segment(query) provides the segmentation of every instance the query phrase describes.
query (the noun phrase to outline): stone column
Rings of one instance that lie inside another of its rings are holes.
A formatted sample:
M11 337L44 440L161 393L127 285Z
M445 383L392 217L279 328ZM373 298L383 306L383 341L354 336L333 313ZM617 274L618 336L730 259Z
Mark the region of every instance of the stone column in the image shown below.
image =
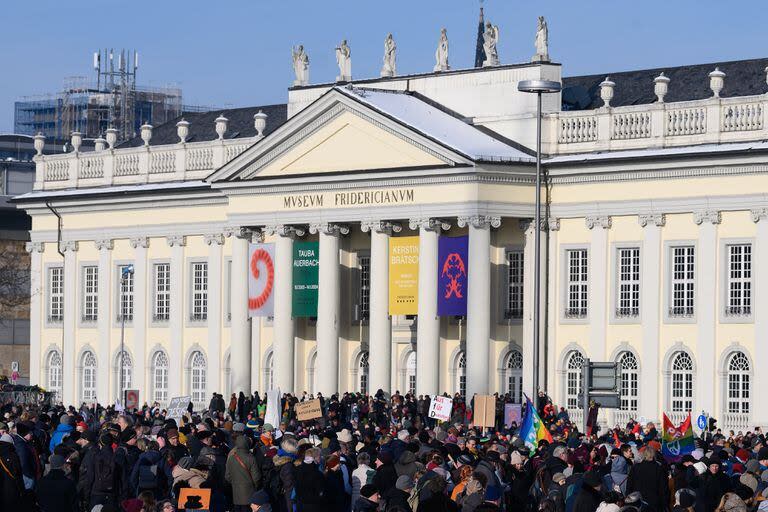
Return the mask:
M64 404L75 404L77 393L75 387L75 358L76 354L75 341L76 315L78 310L77 305L77 259L78 241L65 241L61 243L61 248L65 255L64 260L64 295L63 306L64 310L63 327L63 361L62 400Z
M491 277L490 244L490 227L498 228L501 223L500 217L482 216L471 216L469 217L458 217L458 227L469 226L468 258L468 279L467 302L469 306L467 313L466 371L467 379L467 397L471 399L476 394L489 394L490 362L491 310Z
M206 379L208 396L215 392L220 392L224 389L220 374L222 358L221 340L222 328L222 284L223 280L222 261L222 248L224 241L224 235L220 233L204 235L204 241L209 246L208 265L208 289L207 312L208 348L208 358L209 364ZM250 356L245 360L250 362ZM249 386L244 389L250 391ZM247 287L247 278L245 282Z
M275 271L273 339L274 384L282 393L294 391L295 357L295 324L292 313L293 269L293 241L295 236L300 236L304 234L303 230L283 225L267 226L266 233L277 235L275 247Z
M642 336L642 392L640 396L639 413L650 421L660 419L659 393L660 359L659 351L660 339L660 300L663 293L664 287L661 281L661 229L665 224L665 216L661 214L641 214L638 218L640 226L644 228L641 268L641 314Z
M330 396L339 390L339 337L340 281L339 256L339 235L349 233L348 227L327 223L310 224L310 233L319 235L319 281L317 331L317 349L318 389L325 396Z
M768 331L768 282L768 272L755 272L753 289L757 291L754 295L754 309L753 316L754 320L755 346L754 360L759 366L761 361L768 361L768 341L765 336ZM768 261L768 208L761 208L751 210L752 220L757 223L756 228L756 236L753 268L765 268ZM768 425L768 408L752 406L751 425ZM754 381L752 389L757 390L763 389L768 382L768 378L763 377L759 367L753 370ZM757 403L753 397L753 404Z
M548 307L546 335L543 334L542 343L546 350L547 372L546 385L541 386L550 396L555 397L556 404L565 401L559 395L559 388L557 378L556 357L557 359L555 332L561 303L557 285L557 265L560 260L558 253L558 232L560 228L560 219L550 217L547 221L549 259L547 273L547 301Z
M698 331L696 357L697 368L694 413L703 410L716 417L721 413L715 409L716 374L718 375L715 360L716 324L718 313L716 309L717 299L716 295L717 291L717 226L721 220L720 212L713 210L694 211L693 217L695 224L699 225L698 253L696 257L696 295L695 314Z
M231 326L231 343L230 356L232 392L237 393L250 391L251 379L251 363L252 351L250 343L250 329L248 317L248 251L251 232L245 229L239 229L234 232L232 244L232 273L230 290ZM220 342L217 350L220 350ZM212 251L215 246L211 246Z
M589 304L588 308L590 337L589 338L589 357L595 361L605 361L607 357L606 348L606 330L608 255L607 230L611 228L612 221L610 216L587 216L585 220L587 228L592 232L589 254Z
M134 288L133 292L134 302L132 329L133 329L134 383L135 388L142 390L149 389L146 367L147 304L147 250L149 246L149 237L143 236L131 238L129 242L134 251Z
M167 242L171 249L170 276L170 311L169 324L170 342L169 359L170 363L169 370L169 397L180 396L186 387L182 381L183 370L187 362L183 360L183 355L184 301L184 248L186 244L186 236L172 235L167 237Z
M250 389L252 393L255 390L260 390L261 374L260 358L261 350L261 333L262 317L250 317L251 349L251 384ZM230 363L231 365L232 357L230 352Z
M523 383L523 392L529 397L535 397L533 389L534 358L533 353L534 348L533 337L534 332L533 325L534 268L535 248L535 236L534 223L532 219L523 219L519 221L520 228L524 235L524 253L523 286L524 307L522 327L523 331L522 347L523 353L523 367L522 371Z
M418 319L417 324L417 360L416 393L434 396L439 392L439 334L440 320L437 314L437 284L438 234L443 224L440 220L429 218L410 219L409 225L412 230L419 229Z
M389 255L388 246L391 233L401 231L400 225L382 221L367 221L361 223L361 231L371 233L370 273L369 336L369 376L370 380L369 391L372 394L381 389L389 393L391 389L391 365L392 349L391 334L392 330L391 319L388 309L389 301Z
M41 327L44 321L43 300L42 296L44 288L43 284L45 278L42 267L42 254L45 249L45 242L27 242L25 247L30 256L30 355L29 378L30 385L44 385L45 380L41 374Z
M97 328L98 332L97 381L97 400L103 404L109 402L109 378L111 366L111 299L112 295L111 286L111 252L114 246L113 240L105 238L96 240L95 245L99 252L98 275L98 305Z

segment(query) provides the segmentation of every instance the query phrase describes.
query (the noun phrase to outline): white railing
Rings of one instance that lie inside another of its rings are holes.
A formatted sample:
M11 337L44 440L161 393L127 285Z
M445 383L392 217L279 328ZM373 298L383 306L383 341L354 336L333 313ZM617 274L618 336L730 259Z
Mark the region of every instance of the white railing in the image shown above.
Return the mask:
M685 421L688 416L688 412L671 412L666 414L674 426L678 426L684 421Z
M740 431L745 432L749 430L753 427L749 413L724 413L721 424L719 425L725 434L730 430L733 430L736 434Z
M98 155L94 157L88 157L82 159L79 171L79 178L84 179L102 178L104 174L104 159Z
M45 181L54 182L69 180L69 160L58 160L50 163L45 170Z
M575 409L568 409L568 413L570 421L574 425L580 430L583 428L583 410L574 408Z
M597 117L593 114L583 115L562 117L560 121L558 142L566 144L595 141L598 135Z
M706 132L706 112L704 108L696 107L698 108L688 108L671 110L667 111L665 132L667 136L673 136L701 134Z
M722 122L721 129L725 132L760 130L763 128L763 108L761 104L757 103L746 103L748 104L723 105L721 116Z
M621 429L625 428L630 419L637 419L637 411L619 410L613 410L613 421L611 426L618 425Z
M243 152L249 147L249 144L239 144L233 145L226 146L225 151L225 160L229 161L240 155Z
M651 117L650 112L631 112L627 113L618 113L612 117L612 131L611 136L612 140L625 140L632 139L647 138L651 136Z
M198 170L213 169L213 152L212 148L191 149L188 154L187 167L188 170Z
M150 162L149 173L151 174L166 173L171 173L175 172L175 153L172 151L164 151L166 152L150 153Z
M137 153L117 155L115 162L115 167L114 176L124 176L137 175L140 173L139 156Z

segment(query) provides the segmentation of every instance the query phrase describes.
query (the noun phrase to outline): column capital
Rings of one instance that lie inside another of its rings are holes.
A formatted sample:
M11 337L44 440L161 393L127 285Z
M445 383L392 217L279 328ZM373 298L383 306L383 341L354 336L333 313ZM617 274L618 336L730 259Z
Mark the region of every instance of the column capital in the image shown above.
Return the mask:
M451 225L446 221L439 219L427 217L423 217L421 218L415 218L409 219L409 228L412 230L424 229L428 231L438 231L442 230L446 231L450 229Z
M203 235L205 243L210 246L215 244L219 246L223 245L224 241L224 233L214 233L212 234L207 234Z
M186 244L186 236L180 235L170 235L166 237L167 244L171 247L184 247Z
M337 224L326 222L320 222L316 223L309 223L309 232L312 234L316 234L321 233L325 235L337 236L340 235L347 235L350 231L348 226L341 224Z
M757 223L762 220L768 220L768 208L757 208L755 209L751 209L750 212L751 218L753 222Z
M477 215L470 216L461 216L457 217L457 225L460 227L470 226L481 229L488 229L489 227L498 228L501 224L501 219L499 216Z
M559 231L560 229L560 218L551 217L546 220L546 228L550 231Z
M658 227L663 227L666 222L666 218L664 214L656 213L651 214L638 214L638 222L641 227L647 227L648 225L652 225Z
M365 220L360 223L361 231L366 233L376 231L374 232L390 235L394 232L398 233L402 231L402 226L398 223L380 220Z
M706 222L715 225L721 224L721 213L716 210L699 210L693 212L693 220L696 225L700 225Z
M305 230L300 227L281 224L274 224L265 226L264 231L267 235L277 235L283 237L290 237L292 238L297 236L300 237L305 234Z
M94 241L97 250L113 250L114 246L113 240L109 238L101 238Z
M79 248L79 243L76 241L62 241L60 244L60 250L65 253L70 252L77 252Z
M135 237L130 238L129 243L133 249L141 248L145 249L149 247L149 237L145 236L141 236Z
M44 252L44 242L26 242L25 247L26 252L30 253L34 253L35 252L40 253Z
M612 217L605 215L589 215L585 217L585 223L587 228L591 230L596 227L600 227L604 229L609 229L612 225Z

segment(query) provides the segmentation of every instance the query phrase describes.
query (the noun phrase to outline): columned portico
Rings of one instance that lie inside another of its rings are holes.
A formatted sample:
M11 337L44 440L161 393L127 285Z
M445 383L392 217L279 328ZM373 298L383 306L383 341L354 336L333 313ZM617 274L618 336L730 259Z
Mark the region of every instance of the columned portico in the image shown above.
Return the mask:
M147 252L149 245L149 236L132 237L129 242L134 251L134 295L133 328L133 352L135 356L135 377L134 381L139 389L146 389L147 384L145 356L146 352L147 298L146 290L147 286Z
M179 235L167 236L167 242L171 249L170 278L170 312L169 323L170 345L169 360L182 362L183 334L183 307L184 249L186 245L186 237ZM182 364L172 364L169 370L169 390L170 396L180 396L184 387L182 381Z
M222 257L224 238L223 233L204 234L204 242L209 246L208 265L209 263L208 275L210 276L208 288L209 293L208 300L208 313L207 317L208 329L208 354L212 361L217 362L222 360L221 338L214 334L221 331L222 315ZM210 364L206 381L209 395L222 390L220 382L221 364ZM247 353L244 358L244 367L250 360L250 327L246 316L245 329L248 335L246 339ZM250 379L250 366L248 366L247 378ZM246 392L251 391L250 386L242 389ZM241 301L247 304L247 300Z
M365 221L361 223L361 231L371 233L370 266L370 282L371 288L369 314L369 360L370 390L373 394L379 389L391 392L392 323L388 308L389 264L389 238L392 232L401 232L401 225L383 221Z
M469 226L469 241L468 245L469 271L467 303L473 306L467 310L467 348L466 352L467 372L467 398L471 399L475 394L487 394L489 390L489 374L488 369L491 365L489 357L490 353L491 287L490 250L490 226L497 228L501 225L501 217L480 216L458 217L459 227Z
M318 223L309 225L310 233L319 235L319 268L317 326L317 364L321 371L318 372L318 390L325 396L329 396L339 391L339 302L340 294L339 243L340 234L349 234L349 227L328 223Z
M241 391L250 391L251 377L251 353L250 336L251 332L248 320L248 281L247 277L248 261L248 246L252 233L246 229L237 229L232 232L233 236L232 243L232 268L243 269L245 276L233 277L230 288L231 298L231 338L230 361L232 392L237 393Z
M97 372L97 400L106 400L109 396L109 372L110 366L109 362L110 346L110 299L111 295L110 278L111 253L114 247L114 241L108 238L96 239L95 245L99 253L98 274L98 309L99 313L97 322L99 361Z
M64 290L63 353L63 389L62 396L64 403L73 404L76 396L75 387L75 335L77 303L76 284L77 280L76 258L79 245L77 241L66 241L61 243L61 249L64 254Z

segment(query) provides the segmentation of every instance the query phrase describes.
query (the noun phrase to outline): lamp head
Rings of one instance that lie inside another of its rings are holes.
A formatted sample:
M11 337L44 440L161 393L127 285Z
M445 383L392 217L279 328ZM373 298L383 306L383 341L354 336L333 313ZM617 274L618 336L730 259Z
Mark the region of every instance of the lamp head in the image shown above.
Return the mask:
M525 80L518 82L518 91L529 93L536 93L540 94L545 93L555 93L561 91L562 87L561 82L546 80Z

